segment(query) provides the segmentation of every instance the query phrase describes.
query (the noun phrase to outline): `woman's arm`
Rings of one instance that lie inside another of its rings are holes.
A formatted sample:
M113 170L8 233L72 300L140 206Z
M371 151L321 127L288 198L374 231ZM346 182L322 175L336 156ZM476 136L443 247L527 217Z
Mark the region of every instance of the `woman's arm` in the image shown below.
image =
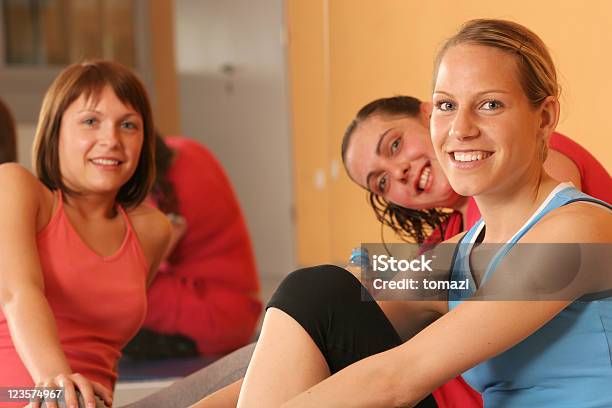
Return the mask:
M153 280L161 262L163 261L170 243L172 232L172 228L168 219L162 212L147 204L143 203L130 213L130 218L135 231L143 250L144 255L149 265L149 271L147 279L148 286Z
M535 331L562 310L569 302L511 302L465 302L429 326L403 345L357 362L308 390L287 403L285 407L389 407L412 406L437 387L473 366L506 350ZM464 345L461 349L456 345Z
M40 209L42 186L28 171L15 164L0 166L0 183L4 199L0 200L0 306L6 318L13 343L22 361L36 384L55 387L66 386L67 399L71 399L75 395L71 385L75 382L87 401L94 401L94 392L103 397L107 403L111 403L111 392L98 384L90 383L84 378L73 373L61 347L57 330L52 312L45 296L43 275L38 257L36 238L38 213Z
M569 304L571 300L553 301L509 301L465 302L430 325L403 345L357 362L302 393L283 406L289 407L369 407L412 406L438 386L468 369L508 349L533 333L555 316ZM546 217L523 239L527 242L550 242L567 243L570 239L567 234L559 234L559 231L572 231L571 238L572 243L595 242L612 243L612 218L602 210L582 203L575 203L558 210ZM555 265L556 261L543 256L539 268L546 268L548 263Z

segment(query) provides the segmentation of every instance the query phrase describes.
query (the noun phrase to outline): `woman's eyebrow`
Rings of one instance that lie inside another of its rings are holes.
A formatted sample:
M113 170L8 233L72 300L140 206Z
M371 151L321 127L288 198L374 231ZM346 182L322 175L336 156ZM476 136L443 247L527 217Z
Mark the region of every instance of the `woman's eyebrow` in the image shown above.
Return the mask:
M494 93L501 93L506 94L510 93L509 91L500 89L489 89L491 90L487 90L481 91L475 94L476 97L481 96L485 94ZM455 97L452 94L445 91L434 91L433 94L442 94L451 97Z
M86 108L78 111L77 110L77 114L79 114L89 112L97 113L98 114L99 114L103 113L95 109Z
M381 147L383 143L383 141L385 137L390 131L394 129L395 128L389 128L380 135L379 138L376 148L376 155L380 155Z
M454 96L449 93L445 91L435 91L433 92L434 96L436 94L442 94L446 95L450 97Z
M370 180L375 174L375 172L369 172L366 178L366 188L369 190L371 190L370 185Z
M507 94L511 92L505 90L499 89L491 89L493 90L488 90L482 91L476 94L477 96L481 96L485 94L494 93L498 93Z

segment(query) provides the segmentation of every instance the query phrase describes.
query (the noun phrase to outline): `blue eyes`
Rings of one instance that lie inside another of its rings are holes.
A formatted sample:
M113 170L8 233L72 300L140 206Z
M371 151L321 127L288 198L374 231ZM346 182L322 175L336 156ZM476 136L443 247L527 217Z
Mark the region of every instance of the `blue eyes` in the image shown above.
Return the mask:
M437 109L441 111L449 111L453 109L454 109L454 105L452 102L443 100L443 101L436 102L435 106L436 108Z
M400 143L400 139L398 137L391 145L391 153L395 153L399 147Z
M122 122L121 126L124 128L132 130L137 129L137 125L135 123L126 121L127 122Z
M382 176L378 182L377 187L380 193L382 193L386 190L385 189L387 182L387 177L385 174L383 177Z
M388 179L387 174L383 174L379 179L376 185L379 194L385 193L385 189L387 185ZM394 155L400 147L402 138L398 137L389 145L389 149L390 155Z
M484 102L481 106L481 108L485 110L493 110L501 108L503 105L500 101L494 100Z
M488 100L482 103L478 108L479 109L487 111L491 111L496 110L504 106L501 101L492 99L493 100ZM447 100L443 100L435 103L435 108L440 111L445 112L452 111L457 109L456 105L451 101Z
M120 125L121 128L129 130L134 130L138 129L138 125L134 122L130 121L122 121ZM88 127L92 127L100 122L95 118L86 118L88 119L84 119L81 123Z

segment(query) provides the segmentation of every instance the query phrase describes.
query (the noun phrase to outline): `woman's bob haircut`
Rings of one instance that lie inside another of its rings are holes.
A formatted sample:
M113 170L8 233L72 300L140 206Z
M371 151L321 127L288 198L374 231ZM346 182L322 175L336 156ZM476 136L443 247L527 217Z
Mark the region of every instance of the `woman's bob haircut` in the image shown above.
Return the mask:
M143 144L137 166L133 175L120 189L116 198L116 202L126 208L132 208L140 204L148 194L155 176L155 143L153 119L150 103L145 89L141 82L131 70L118 63L107 61L93 61L70 65L64 69L54 81L45 95L39 117L33 148L33 162L36 174L43 184L52 190L60 190L66 194L77 194L64 184L59 161L59 134L63 115L69 106L82 95L91 103L96 104L105 86L111 87L119 100L139 113L143 122Z

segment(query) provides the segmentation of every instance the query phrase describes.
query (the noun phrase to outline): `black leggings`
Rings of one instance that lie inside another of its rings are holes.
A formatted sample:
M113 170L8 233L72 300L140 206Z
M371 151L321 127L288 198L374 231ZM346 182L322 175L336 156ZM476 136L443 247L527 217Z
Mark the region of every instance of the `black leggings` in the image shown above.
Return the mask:
M365 290L357 278L347 271L331 264L314 267L297 270L286 277L275 292L267 306L277 308L288 314L304 328L316 344L324 357L332 374L363 358L385 351L402 344L402 340L382 310ZM438 407L431 393L416 406L420 408Z

